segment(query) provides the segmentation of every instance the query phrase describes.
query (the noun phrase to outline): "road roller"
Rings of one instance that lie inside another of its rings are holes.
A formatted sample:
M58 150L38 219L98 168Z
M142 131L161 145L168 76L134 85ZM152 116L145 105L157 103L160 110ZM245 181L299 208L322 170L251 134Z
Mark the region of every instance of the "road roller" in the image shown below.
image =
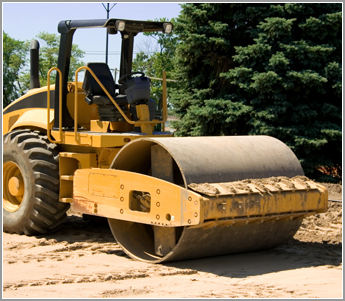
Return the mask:
M3 228L4 232L28 235L40 235L57 229L63 222L69 208L78 213L106 218L116 241L131 258L153 263L158 263L265 249L276 246L293 237L306 216L327 211L328 196L326 188L305 177L299 161L288 146L273 137L261 136L176 137L164 127L167 117L166 74L162 75L163 97L161 114L157 114L157 106L150 96L150 78L132 68L134 38L138 33L159 32L170 34L173 29L173 23L116 19L93 20L64 20L59 23L60 45L57 66L48 71L48 85L41 88L38 74L39 58L39 43L34 39L30 51L31 77L30 90L3 110ZM121 34L120 78L116 84L107 62L90 62L76 70L73 81L68 81L73 34L87 28L106 28L109 35ZM78 81L80 71L84 74L83 80ZM51 84L51 72L57 77Z

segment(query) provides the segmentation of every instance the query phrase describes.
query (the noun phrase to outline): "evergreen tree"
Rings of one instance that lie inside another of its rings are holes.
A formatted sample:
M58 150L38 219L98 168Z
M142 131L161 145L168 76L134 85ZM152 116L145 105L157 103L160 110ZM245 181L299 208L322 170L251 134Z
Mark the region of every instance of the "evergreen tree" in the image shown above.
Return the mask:
M180 76L185 82L172 98L176 113L180 119L174 126L177 130L176 135L256 135L261 134L273 136L285 142L295 153L300 160L305 172L309 177L321 180L319 169L336 170L341 175L342 149L342 85L341 52L342 4L310 3L265 4L215 4L211 3L195 4L183 4L176 29L182 42L177 51L180 67Z

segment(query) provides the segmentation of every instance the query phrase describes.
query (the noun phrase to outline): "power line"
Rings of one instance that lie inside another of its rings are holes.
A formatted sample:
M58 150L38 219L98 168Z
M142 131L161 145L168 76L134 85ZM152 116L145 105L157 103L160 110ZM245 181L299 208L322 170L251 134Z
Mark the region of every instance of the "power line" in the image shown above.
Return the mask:
M104 54L104 51L84 51L86 55L100 55ZM120 55L121 53L121 51L111 51L109 52L108 53L108 54L115 55ZM151 51L149 52L145 52L145 54L157 53L155 51ZM134 54L142 53L140 51L133 51L133 55Z
M135 50L134 53L138 53L142 52L147 53L155 53L160 51L145 51ZM84 52L102 52L102 53L105 51L99 50L84 50ZM120 51L116 50L111 51L109 52L119 52L119 53L122 51L118 50Z

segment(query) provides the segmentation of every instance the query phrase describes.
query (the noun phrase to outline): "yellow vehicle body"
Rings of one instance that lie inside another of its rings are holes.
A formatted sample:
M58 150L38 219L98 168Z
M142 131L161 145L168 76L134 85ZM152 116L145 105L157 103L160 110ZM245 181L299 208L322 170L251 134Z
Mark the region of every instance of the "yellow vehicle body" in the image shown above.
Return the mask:
M75 211L87 214L94 214L105 217L167 227L173 227L199 225L207 221L217 221L221 219L230 225L244 220L263 222L266 218L279 220L281 218L298 216L307 212L323 212L327 206L327 199L324 187L302 177L296 177L291 179L283 178L285 181L267 184L264 191L261 185L238 181L236 182L211 184L199 184L192 185L190 190L163 180L145 175L124 171L108 169L78 169L75 173L73 186L74 196L72 204ZM147 210L140 209L140 198L136 198L134 192L145 192L148 200ZM225 192L216 194L205 192L204 185L208 190L212 187L222 187ZM243 189L236 192L231 191L228 187L242 185ZM270 179L260 179L260 181L267 181ZM251 192L245 191L249 188Z
M265 136L201 137L178 138L163 130L167 115L165 74L163 74L163 119L152 117L148 100L130 103L130 95L111 94L106 86L107 82L95 74L99 66L94 70L90 65L79 68L75 75L75 82L60 84L65 81L63 70L55 67L48 72L48 86L41 88L36 87L3 110L3 133L4 137L3 198L4 231L29 235L48 232L62 223L70 206L76 212L108 218L110 228L116 240L126 253L133 258L155 263L257 250L275 246L293 237L305 216L327 211L328 194L326 188L306 178L296 156L285 144L274 138ZM127 30L156 30L167 27L167 23L149 22L126 21L129 26ZM85 69L98 85L101 96L90 95L87 84L78 82L78 73ZM89 24L111 28L122 21L110 19ZM60 85L49 85L51 71L57 71ZM63 22L61 32L68 36L71 27ZM153 130L157 124L162 124L163 132ZM84 22L76 23L76 27L83 26ZM71 116L73 125L65 116ZM112 116L107 118L108 108ZM148 81L142 76L139 81Z

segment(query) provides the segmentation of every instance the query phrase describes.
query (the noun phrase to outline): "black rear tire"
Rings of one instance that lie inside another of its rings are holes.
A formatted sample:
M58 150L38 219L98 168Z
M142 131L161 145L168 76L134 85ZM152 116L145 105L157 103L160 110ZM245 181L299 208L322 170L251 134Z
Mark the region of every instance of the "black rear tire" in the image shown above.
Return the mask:
M71 205L59 202L59 180L58 153L56 149L56 145L49 142L46 137L36 132L24 129L25 130L16 130L5 135L3 142L3 229L5 232L30 235L43 234L55 229L66 219L66 212Z

